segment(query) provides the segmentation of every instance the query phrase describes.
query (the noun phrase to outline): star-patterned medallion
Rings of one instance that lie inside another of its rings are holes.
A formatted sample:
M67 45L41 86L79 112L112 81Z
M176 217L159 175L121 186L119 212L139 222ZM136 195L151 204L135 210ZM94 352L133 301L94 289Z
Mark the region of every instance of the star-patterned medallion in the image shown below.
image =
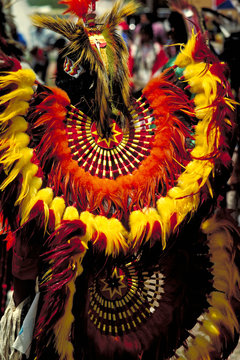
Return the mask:
M148 320L157 309L163 293L164 278L161 272L157 268L149 273L138 268L138 260L134 260L120 267L116 266L112 268L110 272L106 270L95 279L89 290L90 300L88 313L90 321L104 334L110 334L115 336L130 332Z
M127 290L127 284L125 283L126 279L125 280L126 277L123 272L119 269L115 267L110 277L102 279L100 279L100 282L104 285L101 289L102 294L104 294L106 298L108 298L111 300L122 298L124 294Z
M92 136L96 143L102 148L107 149L111 149L119 145L121 142L123 138L123 133L119 126L118 126L116 122L113 122L111 126L111 135L108 139L104 138L99 135L97 130L96 123L93 123L91 127L91 130Z
M82 111L71 105L68 112L66 120L66 130L68 138L68 145L71 150L72 158L77 161L79 166L92 175L102 178L115 179L120 176L129 175L133 173L150 154L155 135L154 126L154 119L150 108L146 104L146 109L143 103L136 101L130 112L131 116L129 126L124 132L113 119L111 129L111 134L109 138L105 138L101 137L97 130L97 125L85 114Z

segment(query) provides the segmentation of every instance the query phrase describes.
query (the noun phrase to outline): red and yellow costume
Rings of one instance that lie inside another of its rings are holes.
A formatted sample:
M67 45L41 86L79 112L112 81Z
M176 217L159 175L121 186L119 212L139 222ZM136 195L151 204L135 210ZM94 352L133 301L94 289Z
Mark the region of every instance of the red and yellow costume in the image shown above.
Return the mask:
M193 35L176 59L175 65L150 82L139 99L132 99L129 90L125 45L117 32L117 25L122 18L132 13L137 6L131 2L122 8L120 3L115 4L113 10L101 18L93 20L87 14L90 3L66 1L72 12L80 16L76 25L67 20L36 16L33 21L39 26L45 26L67 37L69 41L64 66L74 89L67 82L60 88L35 87L35 73L19 68L1 74L1 112L0 116L1 130L0 154L1 176L1 202L3 218L8 227L9 247L13 246L13 275L22 280L33 280L38 276L40 300L33 338L32 356L43 360L50 356L54 359L148 359L218 359L230 349L238 332L239 274L236 262L239 236L228 214L221 215L217 211L226 172L231 163L231 143L234 131L234 101L225 75L226 67L212 56L200 34ZM72 100L77 97L75 82L86 72L93 82L85 91L84 102ZM17 246L33 249L31 256L19 254ZM182 69L182 77L176 77L175 68Z

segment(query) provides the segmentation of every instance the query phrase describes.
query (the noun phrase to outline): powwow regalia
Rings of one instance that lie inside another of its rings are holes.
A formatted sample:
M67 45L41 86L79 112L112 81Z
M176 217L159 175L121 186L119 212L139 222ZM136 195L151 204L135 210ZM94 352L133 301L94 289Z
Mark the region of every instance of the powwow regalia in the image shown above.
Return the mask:
M98 18L94 15L95 3L88 0L63 0L71 14L77 15L78 21L34 15L33 20L35 25L53 30L69 40L62 54L62 69L57 73L56 89L37 84L33 71L21 68L20 64L9 56L5 58L5 67L0 76L1 92L1 132L0 153L1 175L0 189L2 218L7 232L8 246L13 253L12 271L16 284L34 282L40 290L15 308L12 300L1 321L1 359L21 359L21 352L31 359L92 360L128 359L189 360L226 359L236 345L239 332L239 233L229 214L220 209L222 190L231 171L231 154L234 137L234 102L228 82L226 66L211 54L200 33L194 35L182 49L173 66L167 69L162 75L151 80L137 100L130 95L126 45L118 32L118 23L125 17L135 12L137 5L131 1L125 5L117 0L112 10ZM26 307L30 308L28 314L23 314ZM10 340L15 334L13 347Z

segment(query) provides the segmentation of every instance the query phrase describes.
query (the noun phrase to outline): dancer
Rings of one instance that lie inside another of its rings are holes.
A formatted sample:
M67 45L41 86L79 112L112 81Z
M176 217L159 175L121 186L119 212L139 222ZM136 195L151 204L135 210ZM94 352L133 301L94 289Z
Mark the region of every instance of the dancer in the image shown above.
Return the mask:
M227 79L227 68L211 54L200 33L193 36L179 54L174 65L148 83L138 100L131 97L127 64L128 50L118 31L118 23L136 10L137 6L133 1L124 5L117 0L112 9L100 18L95 17L95 3L90 1L63 0L70 13L78 17L78 22L46 16L35 16L32 21L38 26L50 29L67 38L68 42L62 54L62 70L58 71L55 89L36 84L34 71L21 69L19 63L9 59L9 71L1 73L1 143L0 147L1 181L1 209L9 234L8 246L13 248L12 272L14 280L13 298L1 321L1 359L20 359L22 355L32 359L98 359L163 359L226 359L236 344L239 332L239 237L238 230L229 214L220 208L222 187L230 173L235 105Z

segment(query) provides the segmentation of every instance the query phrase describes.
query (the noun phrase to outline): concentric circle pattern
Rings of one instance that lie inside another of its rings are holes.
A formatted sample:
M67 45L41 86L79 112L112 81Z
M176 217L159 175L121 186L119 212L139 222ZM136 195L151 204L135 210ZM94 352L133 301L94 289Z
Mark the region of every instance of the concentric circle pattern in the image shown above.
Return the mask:
M67 115L67 123L66 128L68 136L68 143L74 160L78 162L79 166L92 175L102 178L115 179L119 176L131 174L134 170L138 168L144 159L149 156L154 138L154 119L151 114L151 109L147 103L138 98L130 112L131 117L128 129L123 131L113 119L111 127L112 132L109 138L102 138L98 133L96 124L87 116L77 108L71 105Z
M88 313L90 320L101 333L106 335L109 334L115 336L121 335L133 331L147 321L159 306L159 302L162 294L164 281L163 276L159 270L155 269L151 274L148 272L142 272L137 270L137 261L133 261L121 267L113 267L110 272L105 271L95 280L89 290L90 300Z

